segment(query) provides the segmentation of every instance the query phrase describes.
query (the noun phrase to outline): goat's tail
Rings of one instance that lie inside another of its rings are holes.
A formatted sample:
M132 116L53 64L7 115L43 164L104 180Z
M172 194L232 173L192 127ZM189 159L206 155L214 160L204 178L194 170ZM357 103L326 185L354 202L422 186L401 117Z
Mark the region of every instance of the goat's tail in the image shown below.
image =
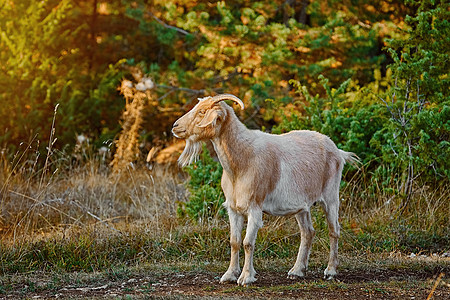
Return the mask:
M341 155L344 159L346 163L349 163L355 167L359 169L359 166L357 165L361 164L361 160L360 159L355 153L351 152L347 152L339 149Z

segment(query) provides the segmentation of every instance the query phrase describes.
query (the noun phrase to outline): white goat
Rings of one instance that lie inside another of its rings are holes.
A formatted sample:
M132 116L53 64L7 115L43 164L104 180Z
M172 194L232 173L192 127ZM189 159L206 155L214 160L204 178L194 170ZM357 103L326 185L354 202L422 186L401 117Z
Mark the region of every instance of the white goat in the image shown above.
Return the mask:
M311 221L310 208L316 202L320 202L325 210L329 230L330 244L329 264L323 274L329 279L336 275L338 247L340 228L338 221L339 201L339 189L343 167L346 162L355 163L359 160L355 154L339 150L330 138L318 132L303 130L280 135L274 135L255 130L249 130L239 121L233 109L222 100L231 100L239 104L244 110L244 103L234 95L224 94L200 99L197 105L174 123L172 131L177 138L186 139L186 146L179 159L180 166L185 166L196 160L201 150L201 142L211 140L223 169L223 174L221 183L226 199L224 204L228 211L230 226L231 259L229 267L219 282L236 282L240 285L247 285L255 281L255 271L253 265L253 255L257 233L262 224L262 212L278 216L295 215L301 231L301 241L296 263L288 273L289 278L303 277L307 267L312 242L315 232ZM245 253L245 261L241 274L239 263L239 250L241 245L244 216L248 218L246 234L243 242Z

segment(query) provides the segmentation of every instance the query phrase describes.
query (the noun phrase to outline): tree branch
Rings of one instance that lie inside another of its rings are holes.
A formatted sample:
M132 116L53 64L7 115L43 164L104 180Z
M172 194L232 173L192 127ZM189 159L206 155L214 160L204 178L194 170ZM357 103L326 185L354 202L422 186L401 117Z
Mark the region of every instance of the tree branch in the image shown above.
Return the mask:
M157 84L156 83L156 87L159 88L169 89L173 91L182 91L192 93L198 95L202 95L206 93L206 90L204 89L197 90L195 89L184 88L180 87L172 86Z
M192 34L180 28L170 25L167 24L163 21L157 17L152 13L151 12L147 12L147 14L153 18L160 24L166 28L175 30L176 31L182 34L186 35L190 35Z

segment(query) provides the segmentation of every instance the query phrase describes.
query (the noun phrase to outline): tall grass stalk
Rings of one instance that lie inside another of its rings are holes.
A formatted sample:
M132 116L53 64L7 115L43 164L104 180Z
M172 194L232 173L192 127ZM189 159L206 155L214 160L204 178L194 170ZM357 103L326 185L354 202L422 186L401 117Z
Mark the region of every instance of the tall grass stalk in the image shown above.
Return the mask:
M55 138L55 123L57 111L59 104L57 104L54 109L54 112L52 122L51 130L48 144L47 149L47 153L39 184L39 190L41 190L42 184L45 177L47 173L47 169L49 164L49 160L52 155L52 149L54 144L57 140L57 138Z

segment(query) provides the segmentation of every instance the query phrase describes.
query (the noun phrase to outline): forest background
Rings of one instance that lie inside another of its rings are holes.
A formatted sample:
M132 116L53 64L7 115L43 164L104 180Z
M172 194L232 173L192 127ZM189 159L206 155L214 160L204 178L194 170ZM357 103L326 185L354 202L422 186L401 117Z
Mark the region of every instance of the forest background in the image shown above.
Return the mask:
M450 7L447 1L352 0L340 1L188 1L68 0L22 1L0 0L0 172L1 194L0 231L5 242L14 239L9 252L1 252L3 272L41 268L56 265L64 269L91 269L103 263L100 258L88 264L82 255L69 264L57 256L22 255L37 244L31 236L56 231L74 230L99 223L114 231L124 224L144 224L151 234L168 226L182 236L175 252L179 255L194 245L189 240L195 230L227 240L220 186L220 166L205 153L196 165L180 171L173 162L162 166L152 159L175 142L170 132L173 122L195 104L197 97L230 92L245 101L246 109L236 114L250 128L276 133L299 129L315 130L326 134L343 150L355 152L362 160L361 168L346 168L342 196L341 221L350 250L442 253L449 250L450 108L449 86L450 52ZM281 233L256 255L284 257L296 252L297 246L282 244ZM145 245L143 241L134 243L126 259L135 259ZM326 232L326 223L317 211L314 215L316 224ZM20 236L27 236L30 245L14 248ZM215 229L201 227L206 222L214 223ZM186 233L177 226L190 228Z

